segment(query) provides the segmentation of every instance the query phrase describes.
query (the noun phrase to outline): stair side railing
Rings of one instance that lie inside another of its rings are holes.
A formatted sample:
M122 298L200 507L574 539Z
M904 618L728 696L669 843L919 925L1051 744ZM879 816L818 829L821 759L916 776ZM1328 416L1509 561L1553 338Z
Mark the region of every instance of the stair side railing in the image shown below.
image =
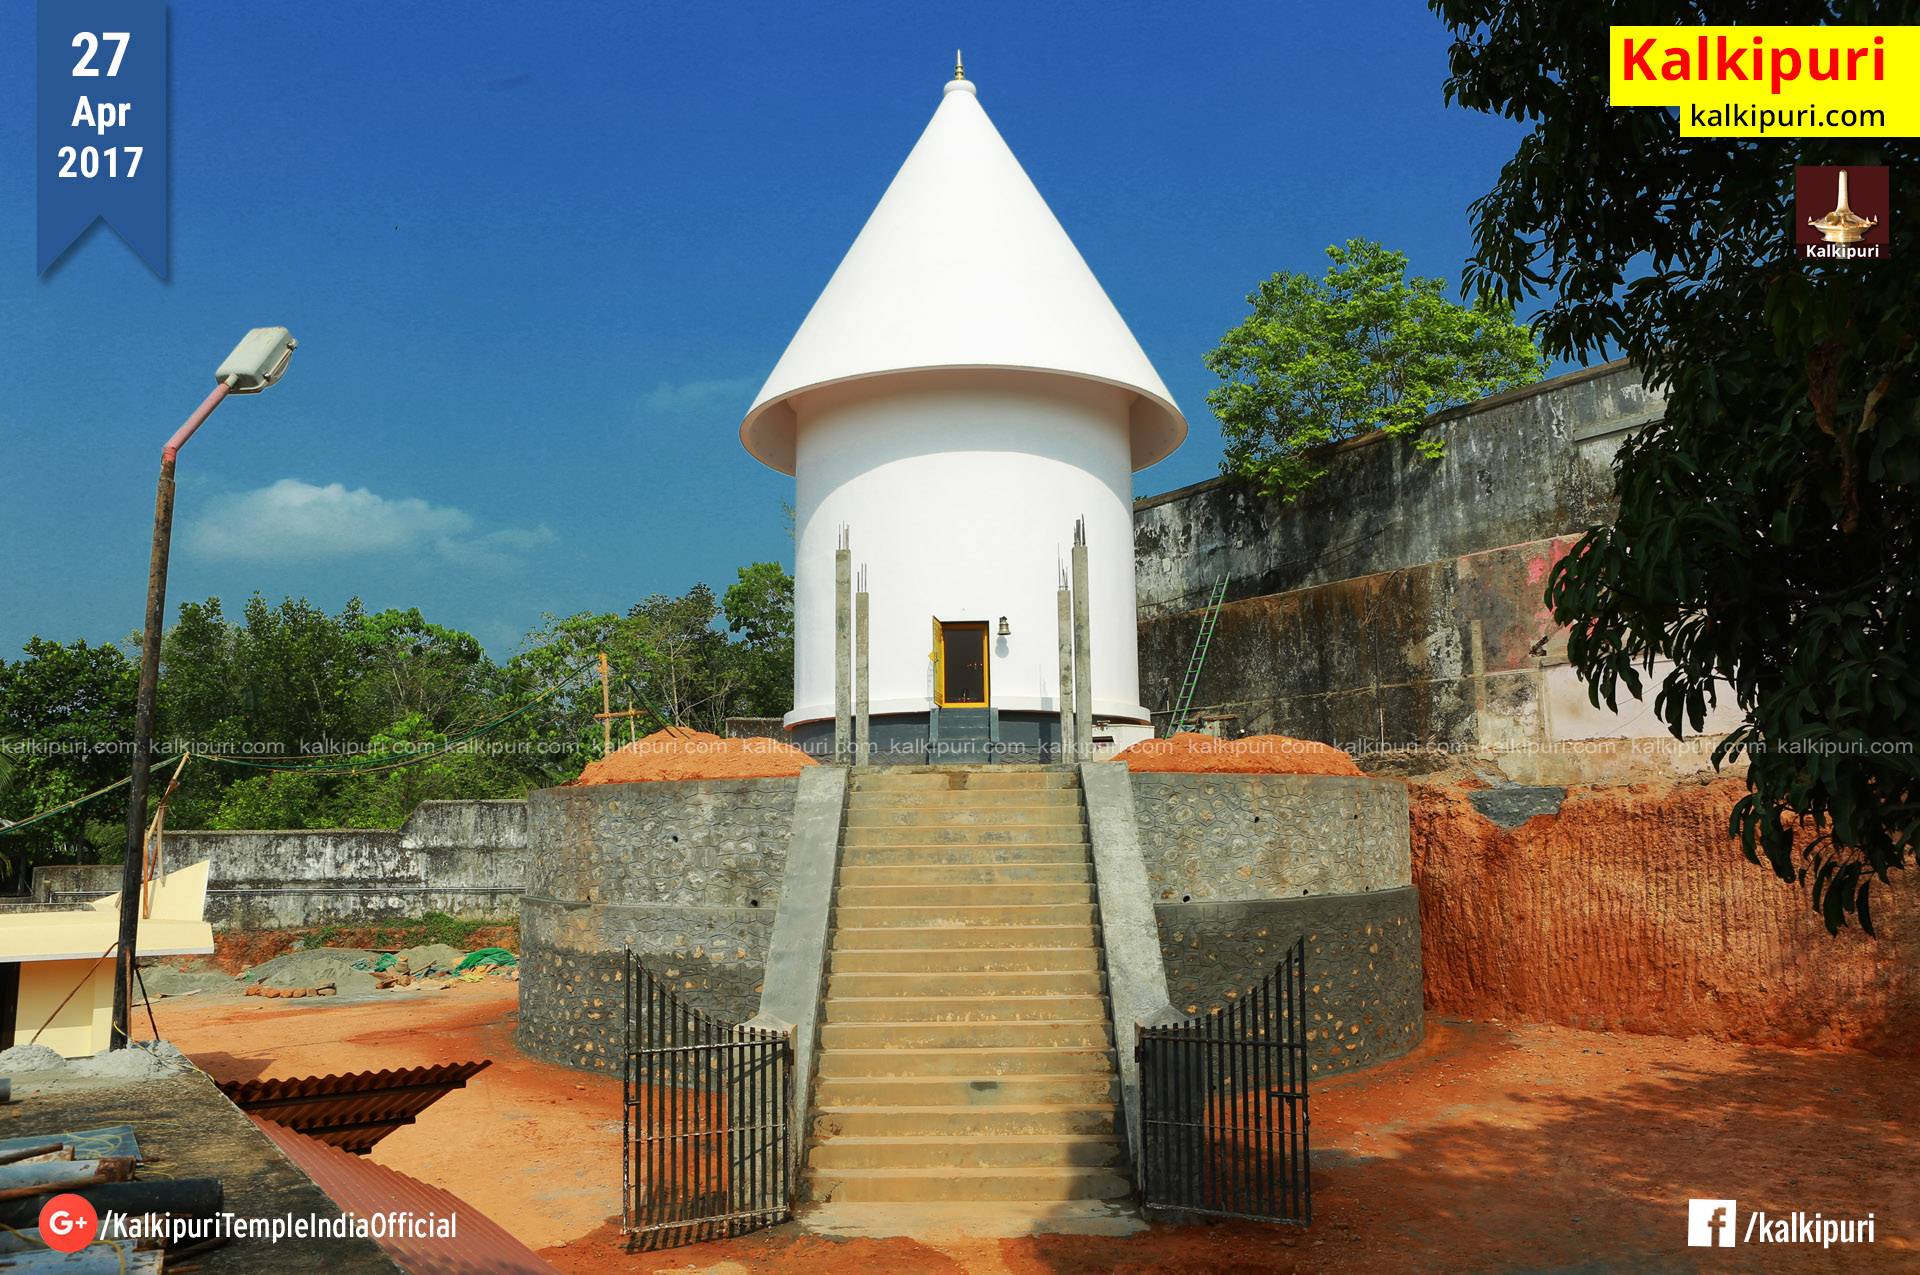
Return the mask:
M1173 1024L1139 1027L1136 1048L1141 1100L1141 1150L1135 1177L1143 1205L1176 1214L1308 1224L1312 1213L1308 1082L1306 940L1302 935L1263 981L1233 998L1224 1008Z
M630 949L626 952L626 1047L623 1071L623 1230L630 1248L662 1248L733 1236L785 1220L791 1213L793 1049L790 1032L732 1024L689 1005Z

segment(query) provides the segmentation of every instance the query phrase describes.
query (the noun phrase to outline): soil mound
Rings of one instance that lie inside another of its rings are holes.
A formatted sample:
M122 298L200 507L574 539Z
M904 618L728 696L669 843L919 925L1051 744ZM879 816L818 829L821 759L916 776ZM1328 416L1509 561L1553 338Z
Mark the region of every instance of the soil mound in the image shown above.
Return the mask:
M712 734L683 728L670 728L637 740L586 766L575 785L730 778L790 777L818 763L795 747L767 738L725 739Z
M1143 741L1120 752L1115 758L1137 772L1249 773L1358 776L1363 774L1346 752L1322 743L1277 735L1257 735L1235 740L1225 740L1197 733L1179 733L1170 738Z

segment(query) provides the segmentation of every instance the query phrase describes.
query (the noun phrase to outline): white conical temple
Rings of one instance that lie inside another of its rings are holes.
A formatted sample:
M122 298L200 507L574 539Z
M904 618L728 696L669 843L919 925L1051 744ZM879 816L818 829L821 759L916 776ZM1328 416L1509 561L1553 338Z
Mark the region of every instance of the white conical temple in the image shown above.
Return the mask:
M1117 385L1138 395L1131 410L1132 460L1136 470L1168 455L1186 435L1186 422L1132 333L978 102L973 80L949 80L939 108L768 378L741 426L742 442L764 464L791 474L795 464L793 396L830 383L930 368L1030 369Z

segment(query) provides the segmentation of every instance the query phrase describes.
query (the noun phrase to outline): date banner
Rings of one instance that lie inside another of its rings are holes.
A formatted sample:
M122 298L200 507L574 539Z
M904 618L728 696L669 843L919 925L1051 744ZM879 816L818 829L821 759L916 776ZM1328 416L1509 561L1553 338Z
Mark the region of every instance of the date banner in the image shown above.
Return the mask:
M37 105L38 272L44 275L97 220L105 220L152 270L164 280L168 272L168 14L162 0L38 0Z

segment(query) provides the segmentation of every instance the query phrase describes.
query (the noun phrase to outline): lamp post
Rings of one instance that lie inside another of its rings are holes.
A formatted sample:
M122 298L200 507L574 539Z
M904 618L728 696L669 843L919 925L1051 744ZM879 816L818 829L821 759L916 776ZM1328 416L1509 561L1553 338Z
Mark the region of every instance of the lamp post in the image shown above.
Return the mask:
M127 837L119 904L119 923L110 1050L130 1044L130 1000L134 984L140 900L144 876L146 819L157 702L157 690L175 488L174 471L179 450L229 394L257 394L280 379L297 344L284 326L251 329L215 372L216 386L164 447L158 481L146 611L137 697L132 771L128 794Z

